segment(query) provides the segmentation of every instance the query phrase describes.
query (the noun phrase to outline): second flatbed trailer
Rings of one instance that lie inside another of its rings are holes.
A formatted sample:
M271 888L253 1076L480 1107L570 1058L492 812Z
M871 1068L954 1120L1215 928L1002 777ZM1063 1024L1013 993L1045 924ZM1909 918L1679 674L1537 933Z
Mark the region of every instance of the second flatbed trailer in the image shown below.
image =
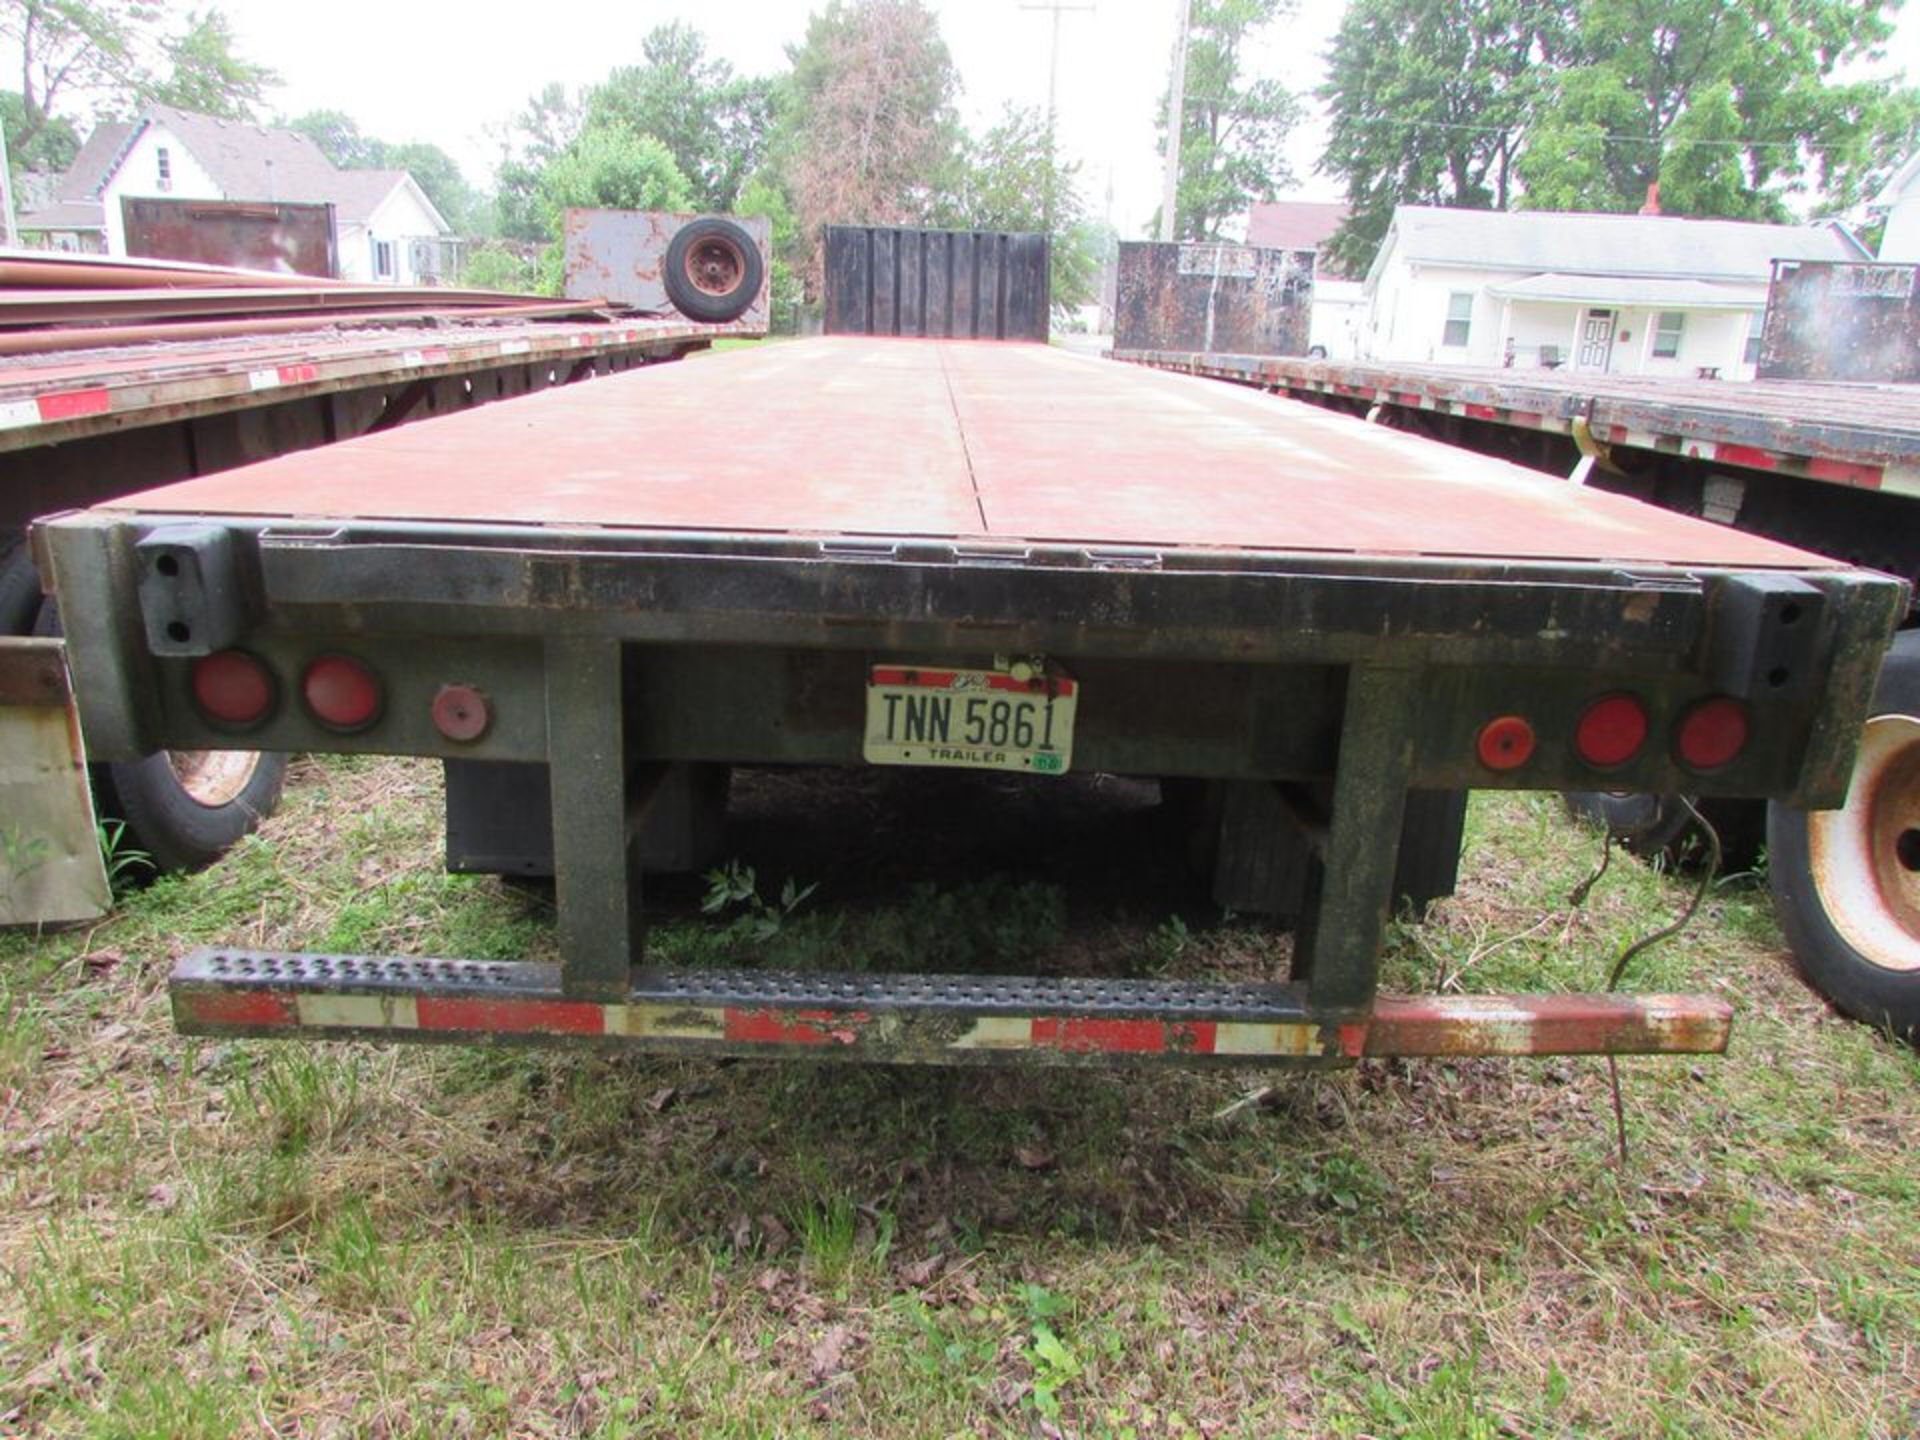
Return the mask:
M1117 358L1284 395L1575 479L1582 483L1869 567L1920 585L1920 385L1787 379L1735 382L1690 376L1625 376L1578 369L1500 369L1191 352L1128 351ZM1797 966L1813 987L1858 1020L1920 1040L1920 615L1910 610L1882 665L1846 804L1829 812L1724 800L1705 807L1740 867L1763 864ZM1688 842L1693 811L1677 794L1634 795L1608 788L1575 795L1577 807L1604 820L1643 853L1669 853Z
M219 745L420 755L529 773L529 809L497 828L529 835L556 876L561 964L205 950L182 960L171 982L177 1024L190 1033L585 1042L683 1051L949 1061L1116 1059L1328 1065L1371 1054L1701 1051L1725 1045L1729 1008L1709 996L1378 996L1377 956L1418 795L1472 788L1683 790L1828 805L1842 797L1882 649L1907 601L1903 585L1843 564L1300 405L1031 345L836 337L611 377L142 493L42 523L36 542L72 615L67 640L90 747L113 756ZM1292 970L1265 983L662 970L647 961L642 900L649 854L689 854L715 768L766 763L943 765L1053 776L1075 769L1193 782L1208 791L1217 895L1296 919Z

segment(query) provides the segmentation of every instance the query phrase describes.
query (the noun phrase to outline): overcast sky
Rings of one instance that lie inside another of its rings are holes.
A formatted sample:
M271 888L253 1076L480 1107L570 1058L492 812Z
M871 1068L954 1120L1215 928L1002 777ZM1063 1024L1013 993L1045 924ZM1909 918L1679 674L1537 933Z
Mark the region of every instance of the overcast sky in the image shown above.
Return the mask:
M748 75L778 70L820 0L728 0L700 5L673 0L472 0L456 5L423 0L334 0L319 9L272 0L221 0L249 57L276 68L284 82L269 101L287 116L318 108L342 109L382 140L430 140L451 152L476 183L487 183L499 150L488 134L549 80L574 88L600 80L612 66L638 59L640 39L655 25L682 18L706 33L711 50ZM1091 7L1062 14L1058 91L1060 139L1064 152L1082 163L1083 192L1093 213L1105 213L1110 183L1112 219L1123 235L1141 235L1159 200L1159 163L1153 113L1166 84L1176 0L1061 0ZM963 116L977 129L1009 104L1045 106L1051 14L1026 7L1050 0L931 0L963 81ZM1265 34L1247 59L1250 72L1307 92L1322 78L1324 54L1344 6L1341 0L1302 0L1297 13ZM1317 122L1301 126L1288 150L1299 198L1338 199L1338 187L1313 171L1323 134ZM1887 66L1920 74L1920 6L1906 16Z

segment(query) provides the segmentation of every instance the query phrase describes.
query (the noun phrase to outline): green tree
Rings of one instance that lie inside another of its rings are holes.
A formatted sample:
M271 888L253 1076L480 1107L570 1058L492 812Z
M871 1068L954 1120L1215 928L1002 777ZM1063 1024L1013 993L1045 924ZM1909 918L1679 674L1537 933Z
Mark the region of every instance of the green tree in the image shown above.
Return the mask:
M0 92L0 128L4 128L9 164L16 177L24 172L55 174L64 172L72 163L81 145L81 138L74 124L63 116L55 116L30 131L26 124L24 101L18 92Z
M1575 6L1576 64L1557 77L1543 99L1539 118L1546 127L1588 126L1603 133L1604 192L1592 197L1596 208L1623 211L1639 208L1651 183L1660 182L1663 210L1761 220L1785 219L1796 198L1818 203L1824 186L1858 184L1849 172L1886 164L1887 156L1858 153L1859 132L1880 130L1883 109L1908 101L1899 89L1869 82L1838 83L1836 72L1871 53L1892 34L1895 0L1582 0ZM1529 204L1543 204L1567 191L1559 148L1528 142L1518 166Z
M140 87L140 98L223 119L252 120L256 115L267 90L281 83L276 71L236 54L232 26L218 9L187 13L185 30L176 35L163 35L158 42L167 68L162 76Z
M1469 208L1507 208L1515 197L1515 162L1546 78L1572 54L1570 0L1487 0L1467 6L1452 0L1352 0L1336 35L1321 96L1329 108L1329 139L1320 168L1345 182L1350 213L1329 248L1352 274L1367 269L1398 204L1448 205ZM1583 132L1556 136L1556 143L1576 145L1585 138Z
M725 60L707 56L703 36L691 26L678 21L653 29L642 42L642 65L618 67L587 94L585 110L588 125L618 124L637 134L652 135L666 146L693 189L695 207L707 210L730 210L744 180L760 167L772 118L773 82L737 77Z
M959 163L959 124L954 110L959 81L936 19L921 0L831 0L824 10L810 17L804 41L788 50L793 72L781 90L772 154L792 203L796 224L795 250L788 257L809 295L817 294L820 280L819 237L825 223L915 224L935 214L953 188Z
M797 328L799 311L804 298L800 279L790 258L802 248L802 239L790 197L779 175L766 168L749 178L741 188L732 210L742 217L767 217L770 230L769 285L770 323L777 333L790 333Z
M494 229L507 240L530 242L545 239L550 228L541 198L542 173L572 144L581 131L581 107L557 81L540 90L497 135L502 155L495 172Z
M1295 96L1272 79L1243 80L1243 49L1248 38L1294 8L1294 0L1192 0L1185 71L1175 234L1179 238L1215 238L1223 224L1245 213L1251 201L1269 199L1292 178L1280 152L1299 114ZM1161 141L1165 145L1167 96L1163 94L1158 110Z
M10 145L30 153L43 129L62 117L124 115L149 99L231 118L249 118L279 77L236 53L231 25L217 8L181 11L169 0L0 0L0 35L18 56L20 85L17 123L7 131Z
M285 122L286 127L310 138L336 167L345 169L378 168L383 164L385 144L363 134L353 118L341 110L323 109L307 112Z
M384 145L376 168L403 170L409 173L457 234L470 235L485 232L490 215L482 197L468 181L454 158L438 145L420 140Z
M1050 231L1050 287L1054 306L1066 310L1086 303L1094 297L1099 259L1092 232L1084 226L1083 206L1077 187L1077 165L1058 160L1044 115L1039 110L1010 107L986 133L963 143L959 185L932 217L939 222L980 229Z
M1621 211L1637 210L1656 181L1665 212L1777 221L1801 210L1830 211L1858 203L1912 145L1920 104L1905 86L1836 77L1871 59L1890 34L1898 0L1497 0L1465 7L1440 0L1354 0L1336 37L1327 87L1332 137L1323 168L1345 180L1354 214L1334 244L1344 260L1368 263L1396 203Z
M541 173L541 195L547 207L550 234L557 238L564 211L569 208L599 208L641 210L686 210L692 205L692 187L677 166L670 150L658 139L615 124L591 125Z
M287 122L287 128L309 136L333 164L340 169L387 169L408 171L457 234L468 235L486 233L491 216L488 207L449 154L437 145L419 141L391 143L365 134L348 114L337 110L324 109L305 113Z
M20 119L7 136L10 145L26 152L55 116L55 108L74 96L130 98L144 72L139 59L140 41L154 19L156 7L145 0L0 0L0 34L19 51Z
M590 125L540 173L539 193L550 242L541 259L542 290L558 294L562 286L564 214L570 208L684 211L692 207L692 189L667 147L653 136L637 134L618 124Z

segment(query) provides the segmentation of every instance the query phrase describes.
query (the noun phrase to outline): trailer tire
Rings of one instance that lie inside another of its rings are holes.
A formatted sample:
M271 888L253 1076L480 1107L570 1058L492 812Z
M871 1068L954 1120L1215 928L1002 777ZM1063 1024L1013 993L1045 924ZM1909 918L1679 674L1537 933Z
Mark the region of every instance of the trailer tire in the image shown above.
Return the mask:
M1780 923L1801 977L1842 1013L1920 1044L1920 630L1898 635L1882 667L1846 804L1841 810L1804 813L1776 803L1768 808L1769 879Z
M30 548L17 540L0 541L0 636L18 636L32 633L35 616L40 606L40 590L37 572L32 562Z
M1589 821L1621 837L1628 852L1644 860L1663 859L1676 868L1693 868L1704 862L1708 852L1691 819L1671 795L1566 791L1562 797L1573 818ZM1758 866L1766 838L1766 802L1722 797L1691 797L1695 807L1713 827L1721 843L1720 875L1748 873Z
M1590 821L1617 836L1628 852L1645 859L1667 853L1682 837L1690 824L1690 818L1671 796L1641 793L1594 791L1572 791L1562 795L1568 809L1575 818Z
M670 300L688 319L708 323L725 323L745 313L758 298L764 278L764 263L757 245L745 229L733 221L717 217L702 217L683 226L670 241L662 267L663 282Z
M1406 797L1393 891L1396 912L1410 909L1413 919L1423 919L1430 903L1455 893L1469 792L1412 790Z
M94 763L89 766L99 815L125 823L124 852L146 854L158 874L192 871L209 866L276 809L284 786L288 757L278 753L231 751L164 751L135 761ZM36 634L55 637L62 633L57 602L50 598L41 607L33 628Z
M1299 911L1310 851L1295 824L1282 818L1281 804L1268 782L1214 781L1168 777L1160 780L1163 804L1193 872L1209 877L1214 902L1239 913L1290 915ZM1394 915L1422 919L1431 903L1455 892L1468 792L1412 790L1406 794L1391 900Z

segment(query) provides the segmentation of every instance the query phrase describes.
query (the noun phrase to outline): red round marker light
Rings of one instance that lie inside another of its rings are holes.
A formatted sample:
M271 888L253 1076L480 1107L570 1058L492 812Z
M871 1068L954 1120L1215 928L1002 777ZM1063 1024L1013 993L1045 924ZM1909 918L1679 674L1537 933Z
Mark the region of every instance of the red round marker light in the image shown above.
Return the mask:
M1675 748L1681 761L1689 768L1700 771L1714 770L1729 764L1744 750L1751 732L1746 705L1733 697L1717 696L1700 701L1688 709L1680 720L1675 737Z
M1523 716L1503 715L1486 722L1479 733L1476 747L1480 762L1490 770L1509 771L1524 765L1531 757L1535 749L1536 739L1532 726Z
M384 702L382 686L373 671L361 661L343 655L324 655L313 661L306 669L302 682L302 695L308 710L321 724L336 731L351 732L365 729L379 718Z
M451 742L466 743L477 740L485 734L491 723L490 707L483 693L475 687L463 684L445 684L435 695L431 708L432 721L438 731Z
M262 661L240 650L225 650L194 660L189 674L193 700L205 718L215 725L231 729L250 728L264 721L274 708L278 693L273 675Z
M1597 699L1583 712L1576 726L1574 740L1576 752L1587 765L1603 769L1620 766L1634 758L1644 745L1650 727L1645 705L1631 694L1614 694Z

